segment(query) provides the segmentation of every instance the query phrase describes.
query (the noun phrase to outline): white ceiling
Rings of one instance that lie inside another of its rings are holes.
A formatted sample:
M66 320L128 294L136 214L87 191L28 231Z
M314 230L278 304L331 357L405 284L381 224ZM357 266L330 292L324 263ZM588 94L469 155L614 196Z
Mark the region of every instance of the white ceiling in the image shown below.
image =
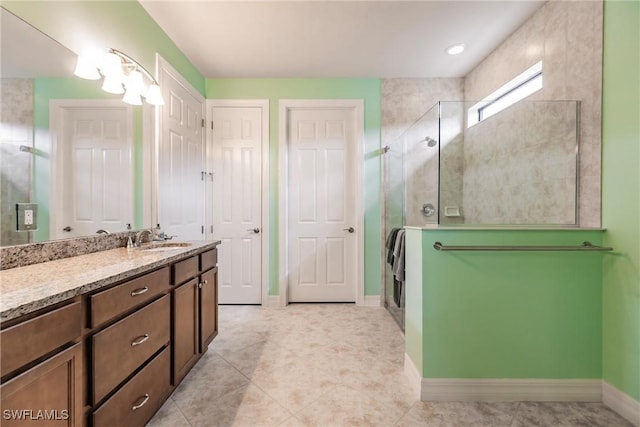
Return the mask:
M0 76L4 78L68 77L73 74L76 60L76 55L53 39L33 27L3 8L0 8L0 51L1 55L0 62Z
M276 77L280 78L331 77L463 77L545 2L540 0L482 1L273 1L217 1L139 0L141 4L205 77ZM467 49L458 56L447 55L443 50L454 43L466 43Z

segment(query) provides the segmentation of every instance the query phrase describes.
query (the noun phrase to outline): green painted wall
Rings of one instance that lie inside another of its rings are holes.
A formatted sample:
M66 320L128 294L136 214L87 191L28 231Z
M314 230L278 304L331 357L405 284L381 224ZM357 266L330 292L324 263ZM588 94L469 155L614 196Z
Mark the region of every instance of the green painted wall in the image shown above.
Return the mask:
M421 365L424 378L483 378L600 379L602 374L602 307L602 254L578 252L439 252L432 247L437 240L446 245L579 245L584 241L601 244L602 231L542 230L529 231L489 230L423 230L422 235L422 283L407 282L407 289L422 285L423 359L413 361ZM407 350L413 345L407 335ZM410 313L406 316L417 317L418 313Z
M640 3L636 1L606 1L604 6L603 125L602 208L603 227L607 229L604 242L617 250L615 255L605 257L603 264L603 379L640 402L640 173Z
M381 92L379 79L206 79L206 99L268 99L270 103L270 229L271 236L270 247L270 295L279 295L278 272L278 142L278 122L278 100L283 99L363 99L365 106L365 166L364 170L365 238L365 295L376 295L380 293L380 256L381 252L380 199L380 120Z
M155 55L157 51L203 95L206 82L201 74L148 14L138 2L133 0L117 1L8 1L2 0L2 6L51 37L77 54L82 54L93 51L102 51L109 47L121 50L135 59L155 75Z
M429 276L423 276L423 254L428 249L423 247L423 239L421 230L413 229L407 229L405 237L405 272L406 286L404 287L405 297L405 352L410 357L420 374L423 375L423 313L422 309L423 301L423 285Z
M34 240L39 242L49 240L50 236L49 224L50 216L50 184L51 162L50 113L50 101L54 99L114 99L111 95L107 94L100 89L100 83L76 78L40 78L34 80L34 147L38 150L34 158L34 171L33 190L35 202L39 205L38 229L34 234ZM142 175L142 107L133 106L133 128L134 200L134 229L141 228L143 224Z

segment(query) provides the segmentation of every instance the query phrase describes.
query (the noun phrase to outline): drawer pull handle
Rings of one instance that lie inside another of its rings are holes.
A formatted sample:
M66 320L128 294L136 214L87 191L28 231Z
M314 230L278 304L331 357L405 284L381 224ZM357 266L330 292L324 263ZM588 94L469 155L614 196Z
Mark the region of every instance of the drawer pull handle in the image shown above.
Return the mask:
M131 296L137 296L145 293L150 289L146 286L142 287L144 288L139 288L131 292Z
M137 411L135 410L139 409L145 405L148 401L150 397L149 394L144 394L144 396L141 396L142 399L140 403L136 404L133 405L131 409L133 411Z
M144 335L137 338L132 342L131 341L131 346L134 347L143 343L149 339L149 335L148 334L144 334Z
M208 280L205 279L204 282L205 286L206 285L208 284Z

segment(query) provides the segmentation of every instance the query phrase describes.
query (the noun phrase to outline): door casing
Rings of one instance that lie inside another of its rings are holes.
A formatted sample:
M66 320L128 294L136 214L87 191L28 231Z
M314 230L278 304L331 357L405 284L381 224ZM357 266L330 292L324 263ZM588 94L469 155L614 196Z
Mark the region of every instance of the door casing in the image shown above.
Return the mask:
M279 193L278 197L279 225L279 305L284 306L288 305L289 276L288 253L289 249L288 220L288 198L289 176L288 151L289 145L288 130L288 119L290 110L303 109L349 109L354 111L354 127L356 134L356 147L353 166L356 178L355 183L356 228L357 232L356 239L357 262L356 271L356 305L365 305L364 288L364 205L363 199L364 183L364 101L360 99L280 99L279 104Z

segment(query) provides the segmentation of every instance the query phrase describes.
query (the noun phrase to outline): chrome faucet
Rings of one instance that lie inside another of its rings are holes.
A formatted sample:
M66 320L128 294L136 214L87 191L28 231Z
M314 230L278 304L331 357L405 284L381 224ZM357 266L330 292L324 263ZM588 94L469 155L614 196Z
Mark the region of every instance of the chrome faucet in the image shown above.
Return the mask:
M142 242L142 238L145 233L149 234L148 235L148 239L149 243L152 240L153 232L151 229L143 229L136 233L135 241L134 244L136 247L140 247Z
M108 230L102 229L100 229L96 231L96 234L111 234Z

